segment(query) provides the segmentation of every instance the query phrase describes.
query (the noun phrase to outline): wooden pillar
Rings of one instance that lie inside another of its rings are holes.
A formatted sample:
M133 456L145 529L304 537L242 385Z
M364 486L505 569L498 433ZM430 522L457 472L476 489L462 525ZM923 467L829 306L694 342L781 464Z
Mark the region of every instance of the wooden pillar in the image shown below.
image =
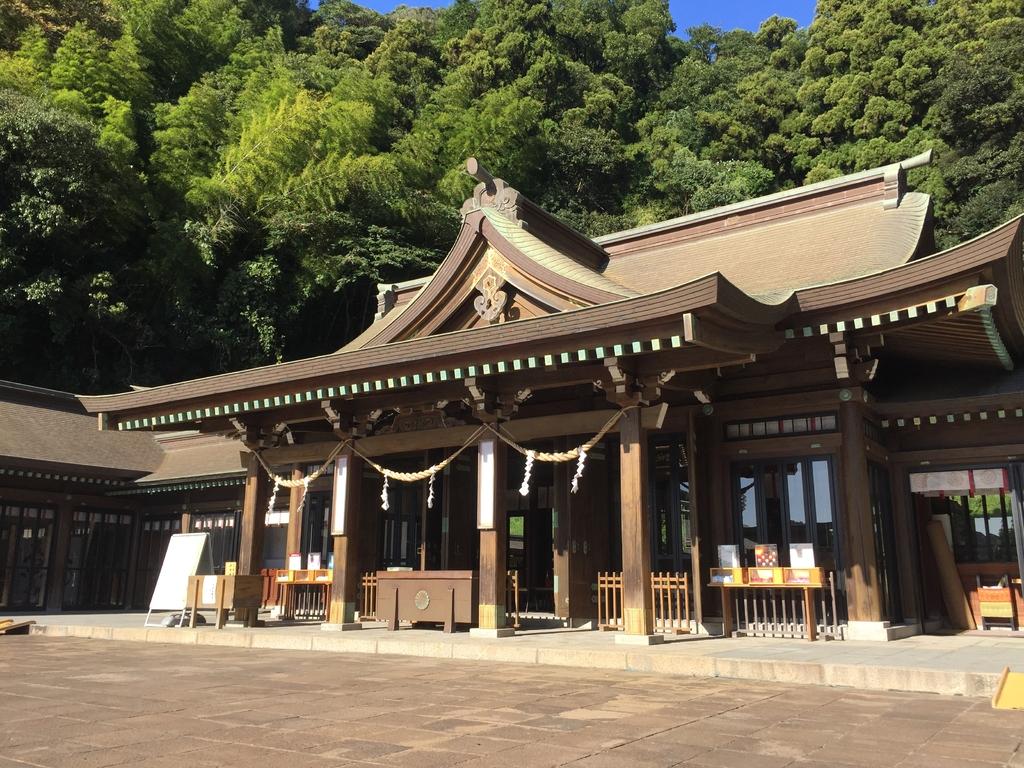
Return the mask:
M421 508L420 509L420 539L418 543L418 552L419 570L423 571L427 570L428 555L428 493L422 493L420 497ZM431 451L427 450L421 455L425 466L432 466L431 455Z
M569 490L569 467L574 465L565 462L553 464L554 498L552 502L553 554L553 579L554 615L560 618L569 618L573 616L572 561L574 556L571 550L573 533L572 514ZM564 438L559 438L555 444L555 450L560 451L565 450L567 442Z
M846 574L848 613L850 621L881 621L882 613L870 499L870 490L865 439L864 416L860 404L856 402L840 403L840 427L842 435L840 449L841 494L843 499L843 523L841 531Z
M267 508L270 493L270 479L254 453L248 459L247 472L245 482L239 541L238 575L258 575L262 563L263 545Z
M647 492L647 433L641 427L641 410L635 408L625 412L620 421L620 471L623 589L623 617L626 635L650 636L653 632L653 608L650 587L650 530L646 506Z
M505 604L507 573L507 519L506 494L507 448L503 441L490 438L481 442L478 454L478 526L480 530L479 571L479 610L478 625L481 630L498 630L506 626Z
M73 509L71 501L63 498L57 506L55 524L56 543L49 573L49 580L46 603L46 611L60 611L63 606L63 597L66 567L67 563L71 533L73 525Z
M687 442L686 447L689 490L691 536L691 560L690 591L693 597L695 625L700 628L703 622L703 611L702 592L703 586L701 550L702 539L700 518L703 511L705 498L702 472L706 459L699 449L696 432L698 421L692 408L688 415Z
M347 462L343 476L335 471L335 484L344 482L344 488L335 488L332 515L344 514L344 535L333 535L333 576L328 623L338 625L350 625L355 622L358 599L361 587L360 546L362 508L363 460L346 448L338 458L339 463ZM332 523L332 532L337 529L336 518Z
M286 536L286 547L285 556L286 566L290 555L294 553L301 553L304 510L305 504L302 486L297 486L290 489L289 504L289 515ZM301 465L294 465L292 469L292 480L301 480L304 475Z

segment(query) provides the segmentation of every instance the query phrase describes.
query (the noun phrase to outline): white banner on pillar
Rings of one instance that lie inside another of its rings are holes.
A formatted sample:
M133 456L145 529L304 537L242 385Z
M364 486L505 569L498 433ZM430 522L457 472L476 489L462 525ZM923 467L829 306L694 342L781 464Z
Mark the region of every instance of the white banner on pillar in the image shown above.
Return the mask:
M494 438L481 441L478 447L478 529L494 529L496 480L496 443Z
M350 455L343 453L335 459L331 535L336 536L346 536L347 500L347 487Z

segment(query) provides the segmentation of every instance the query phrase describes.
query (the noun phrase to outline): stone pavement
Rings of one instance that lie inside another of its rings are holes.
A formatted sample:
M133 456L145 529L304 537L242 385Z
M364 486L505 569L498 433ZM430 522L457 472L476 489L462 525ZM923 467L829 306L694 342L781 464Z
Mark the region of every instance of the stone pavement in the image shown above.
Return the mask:
M984 699L666 676L594 669L575 669L420 658L205 647L176 647L153 643L102 642L34 635L0 639L0 768L34 766L53 768L255 766L262 768L394 767L525 768L566 765L576 768L702 766L709 768L840 768L845 766L958 767L1024 766L1024 713L993 711Z
M694 677L719 677L851 687L866 690L895 690L968 696L991 697L1000 671L1006 666L1024 672L1024 638L994 631L985 635L917 636L890 642L821 641L814 643L790 639L681 637L656 647L621 646L614 643L614 634L580 630L542 630L522 632L515 637L495 640L470 637L465 631L448 636L434 629L405 629L395 634L379 628L345 633L320 631L319 625L285 625L269 622L265 629L142 629L144 613L110 613L106 614L54 614L35 617L43 626L36 628L48 635L195 645L208 645L350 653L381 654L623 670Z

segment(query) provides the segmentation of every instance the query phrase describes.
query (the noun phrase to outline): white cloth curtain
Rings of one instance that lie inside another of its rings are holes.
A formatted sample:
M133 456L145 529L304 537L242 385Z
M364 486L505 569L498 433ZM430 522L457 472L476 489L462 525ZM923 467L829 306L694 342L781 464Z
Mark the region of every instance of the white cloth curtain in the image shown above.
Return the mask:
M969 495L997 493L1008 489L1008 474L1005 468L993 469L953 470L948 471L912 473L910 477L912 492L931 496L940 495Z

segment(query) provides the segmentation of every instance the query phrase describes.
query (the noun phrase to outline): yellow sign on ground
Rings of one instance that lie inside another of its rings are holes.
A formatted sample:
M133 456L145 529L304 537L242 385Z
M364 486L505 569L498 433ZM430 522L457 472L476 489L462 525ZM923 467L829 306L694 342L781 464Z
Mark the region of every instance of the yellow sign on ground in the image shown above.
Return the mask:
M1010 671L1009 667L1005 667L1001 675L992 699L992 708L1003 709L1024 709L1024 673Z

